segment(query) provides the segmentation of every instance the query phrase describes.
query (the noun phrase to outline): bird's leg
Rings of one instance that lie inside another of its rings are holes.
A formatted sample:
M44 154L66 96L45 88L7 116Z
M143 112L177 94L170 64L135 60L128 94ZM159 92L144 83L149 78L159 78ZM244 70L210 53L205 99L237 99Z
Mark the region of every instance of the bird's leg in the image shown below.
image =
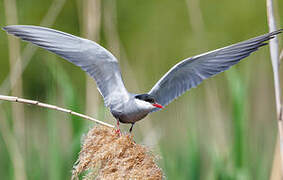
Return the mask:
M131 127L130 127L129 131L131 134L134 124L136 123L132 123Z
M121 131L119 125L119 119L115 119L117 120L117 128L116 133L120 135L121 135Z

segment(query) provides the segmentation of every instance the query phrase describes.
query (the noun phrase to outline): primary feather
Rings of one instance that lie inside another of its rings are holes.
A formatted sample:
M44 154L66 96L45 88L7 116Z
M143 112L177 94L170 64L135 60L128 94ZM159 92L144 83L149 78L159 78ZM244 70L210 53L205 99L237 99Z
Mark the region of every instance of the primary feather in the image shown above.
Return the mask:
M149 94L155 97L156 101L160 104L164 106L168 105L172 101L187 91L201 83L203 80L215 75L228 69L233 65L237 63L242 59L248 56L253 52L257 50L258 48L267 44L268 43L264 43L275 36L274 35L281 33L283 29L270 33L254 38L232 45L219 49L212 51L186 59L180 62L170 69L154 86L150 91Z
M80 67L95 79L99 90L104 99L105 105L109 107L117 103L120 101L124 101L128 99L129 95L123 83L118 62L114 56L107 50L96 43L92 41L74 36L63 32L47 28L37 26L21 25L13 25L11 26L7 26L3 28L7 32L16 36L26 41L28 41L60 56L74 64ZM117 99L113 99L118 96L120 98L118 102Z

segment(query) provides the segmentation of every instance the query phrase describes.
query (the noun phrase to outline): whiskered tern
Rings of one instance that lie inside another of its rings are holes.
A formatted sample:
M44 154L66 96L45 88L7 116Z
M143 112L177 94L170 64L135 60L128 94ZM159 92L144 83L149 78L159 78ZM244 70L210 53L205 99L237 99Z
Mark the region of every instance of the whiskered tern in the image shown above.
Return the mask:
M105 106L109 108L113 116L116 118L118 130L120 133L119 122L132 124L130 131L131 132L134 124L152 112L160 110L182 94L201 83L204 80L228 69L233 65L237 64L240 60L248 56L259 48L267 44L266 42L282 32L283 29L266 34L235 44L199 55L191 57L179 62L168 71L153 87L148 93L140 94L129 93L124 85L117 59L107 50L98 44L92 41L59 31L44 27L25 25L12 25L2 28L7 32L56 54L76 65L80 67L92 77L96 82L98 89L104 100Z

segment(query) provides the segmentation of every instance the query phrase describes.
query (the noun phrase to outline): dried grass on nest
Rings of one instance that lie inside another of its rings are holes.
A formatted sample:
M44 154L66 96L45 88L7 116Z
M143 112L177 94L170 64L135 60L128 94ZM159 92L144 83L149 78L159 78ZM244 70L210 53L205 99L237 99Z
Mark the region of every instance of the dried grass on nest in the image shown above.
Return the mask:
M88 132L84 139L82 147L77 163L74 167L73 172L73 179L77 179L80 173L86 173L83 179L162 179L162 170L158 167L154 161L154 158L147 148L135 143L132 138L129 134L120 136L116 134L114 129L102 126L96 126Z

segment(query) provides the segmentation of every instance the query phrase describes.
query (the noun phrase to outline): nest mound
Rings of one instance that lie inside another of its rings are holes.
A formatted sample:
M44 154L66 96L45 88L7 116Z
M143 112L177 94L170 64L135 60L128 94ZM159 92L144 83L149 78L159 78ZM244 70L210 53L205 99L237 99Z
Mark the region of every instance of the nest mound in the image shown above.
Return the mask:
M147 148L135 143L132 138L129 134L119 136L114 129L102 126L96 126L90 130L84 138L81 150L76 164L73 170L73 179L78 179L79 174L84 172L85 174L83 179L153 179L162 179L162 171L156 164L153 156Z

